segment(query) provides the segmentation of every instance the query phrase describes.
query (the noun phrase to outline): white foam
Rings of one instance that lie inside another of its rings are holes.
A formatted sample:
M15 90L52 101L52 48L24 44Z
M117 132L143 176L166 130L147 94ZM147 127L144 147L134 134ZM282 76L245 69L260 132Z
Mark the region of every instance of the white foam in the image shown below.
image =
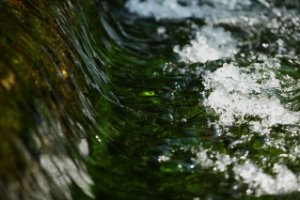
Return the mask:
M164 35L166 32L166 28L162 26L161 26L157 28L157 33L161 35Z
M277 163L273 165L273 172L276 176L272 176L264 172L261 168L254 164L251 160L247 159L241 164L239 164L243 159L240 157L231 156L200 147L196 152L196 157L193 161L197 166L201 166L203 168L212 168L216 172L225 172L225 177L227 177L227 171L229 170L228 166L233 166L232 170L235 179L239 185L247 184L248 188L247 192L250 196L253 194L257 196L266 195L274 195L290 193L299 190L300 186L300 181L298 176L291 171L284 165Z
M174 47L174 52L179 55L181 61L188 63L198 63L196 62L204 63L208 61L217 60L223 58L229 57L233 57L236 52L236 44L234 39L232 38L230 33L221 28L215 28L208 26L204 26L200 31L196 33L195 39L181 49L178 45Z
M243 156L231 156L210 150L206 150L202 148L196 153L195 163L205 168L212 168L218 172L224 172L228 174L228 166L232 165L235 179L239 184L248 184L247 194L260 196L265 194L270 195L274 195L290 193L295 191L299 191L300 186L299 177L291 171L284 165L280 163L281 157L292 161L299 157L299 147L298 143L290 145L291 152L290 153L283 147L287 145L285 139L287 133L294 137L300 134L299 128L286 128L285 134L278 134L276 139L271 138L269 134L273 126L278 125L295 125L300 123L300 113L291 111L282 104L277 94L287 97L287 91L294 91L297 81L287 76L278 80L276 73L280 66L277 61L272 61L262 57L265 63L253 64L246 68L242 68L233 63L227 64L213 72L208 72L204 77L204 84L207 91L211 91L204 102L205 106L213 110L220 117L216 124L221 127L233 126L243 123L248 123L251 129L249 133L254 132L266 135L266 144L261 148L268 148L268 146L279 149L284 152L276 158L279 162L273 166L273 170L274 176L268 174L250 160L247 155ZM261 162L266 164L269 158L264 158ZM243 143L248 141L238 140L234 143ZM247 117L255 117L258 119L247 119Z
M249 68L240 68L233 64L224 64L223 66L212 73L208 73L204 78L205 82L204 83L207 90L212 90L212 91L204 102L205 106L214 110L220 117L218 124L222 126L230 126L247 122L251 125L252 131L264 134L269 132L274 125L280 125L297 124L300 120L300 113L288 110L274 93L282 89L280 80L276 78L276 75L274 71L266 65L260 64L255 64ZM254 117L258 120L246 120L247 117Z
M225 172L228 170L227 167L235 163L237 159L234 156L233 158L228 155L219 153L220 152L213 151L210 149L206 149L202 147L201 147L196 150L192 150L196 153L196 157L192 160L195 164L204 168L211 168L215 171L220 172Z
M160 162L166 162L170 160L170 157L163 155L162 155L158 157L158 162L162 163Z
M282 158L287 159L293 162L300 157L299 145L297 141L290 143L288 149L285 148L287 144L287 134L291 137L298 137L300 133L299 127L290 127L284 128L284 133L278 133L276 138L272 138L270 134L271 128L277 125L299 125L300 121L300 113L289 110L280 100L278 95L287 98L295 91L299 82L288 76L277 78L276 72L280 67L279 63L275 60L270 60L262 56L263 63L252 64L246 68L239 67L233 63L227 64L213 72L207 72L204 76L204 85L209 94L205 97L204 106L218 114L219 120L214 125L221 128L226 133L230 134L225 127L238 125L242 123L246 123L250 125L250 132L239 139L233 142L232 146L242 143L247 143L251 138L251 133L257 132L264 135L266 139L264 144L261 148L269 149L270 146L279 149L282 153L272 159L279 161L272 168L274 175L270 175L251 161L247 152L243 155L236 155L232 156L208 149L201 148L195 151L196 157L193 164L206 168L211 168L217 172L223 172L226 178L231 168L238 185L233 186L248 184L247 194L256 196L285 194L298 191L300 187L300 180L298 175L294 173L282 163ZM266 166L269 161L267 157L259 161L262 165ZM251 119L246 117L252 117Z
M213 161L208 155L209 150L199 147L201 148L197 149L196 154L196 158L192 161L195 161L193 162L205 168L209 168L214 166L214 162Z
M249 188L253 191L255 195L260 196L265 194L272 195L291 193L291 192L298 191L300 187L299 178L285 166L280 164L275 164L273 167L273 171L275 174L274 178L271 175L264 173L262 169L258 167L248 160L244 164L236 165L233 169L235 175L235 179L244 183L248 185Z
M184 5L177 0L143 0L145 1L137 0L128 0L125 5L125 6L130 12L135 13L143 17L154 17L157 19L179 19L192 17L205 18L222 18L234 15L233 14L233 10L237 10L242 7L248 7L251 5L251 1L247 0L240 1L234 0L217 0L203 1L200 6L197 0L188 0L184 1Z

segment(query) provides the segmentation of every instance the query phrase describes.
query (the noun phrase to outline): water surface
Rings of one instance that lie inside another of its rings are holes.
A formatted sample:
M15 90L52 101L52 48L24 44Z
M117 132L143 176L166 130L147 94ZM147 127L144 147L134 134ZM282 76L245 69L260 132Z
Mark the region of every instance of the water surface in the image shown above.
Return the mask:
M299 4L295 1L280 1L250 0L241 2L216 0L212 1L139 0L117 1L50 1L46 3L35 1L5 1L0 4L0 87L0 125L1 129L0 154L0 187L2 199L298 199L300 186L299 167L300 102L299 97L299 40Z

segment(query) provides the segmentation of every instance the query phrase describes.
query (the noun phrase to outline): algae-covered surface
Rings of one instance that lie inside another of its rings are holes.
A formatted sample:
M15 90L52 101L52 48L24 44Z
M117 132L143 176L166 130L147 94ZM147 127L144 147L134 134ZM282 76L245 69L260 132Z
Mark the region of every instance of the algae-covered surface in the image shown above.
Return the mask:
M300 57L300 3L295 0L247 0L243 1L229 0L79 0L48 1L34 0L0 0L0 199L77 199L213 199L300 199Z

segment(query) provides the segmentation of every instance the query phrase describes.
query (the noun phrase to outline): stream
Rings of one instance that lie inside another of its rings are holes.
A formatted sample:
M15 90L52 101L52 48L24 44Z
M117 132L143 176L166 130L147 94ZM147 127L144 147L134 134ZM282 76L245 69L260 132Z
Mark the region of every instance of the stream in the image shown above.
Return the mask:
M2 0L0 7L0 200L57 200L126 199L135 200L161 199L220 200L231 199L292 200L300 198L300 26L300 3L295 0L89 0Z

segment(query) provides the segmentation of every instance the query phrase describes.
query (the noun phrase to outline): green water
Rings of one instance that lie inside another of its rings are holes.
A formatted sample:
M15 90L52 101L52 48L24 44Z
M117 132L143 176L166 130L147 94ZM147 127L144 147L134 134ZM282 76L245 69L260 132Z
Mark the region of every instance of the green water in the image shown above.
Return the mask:
M184 45L189 43L194 25L201 27L206 25L205 20L192 17L188 19L165 19L143 18L126 10L123 1L35 1L5 1L0 3L0 179L0 199L181 199L300 199L299 193L295 191L273 195L261 194L258 198L254 191L247 194L249 187L246 183L237 183L233 172L234 164L229 165L226 172L217 171L195 162L196 150L210 149L210 154L218 153L235 157L242 157L246 151L248 158L267 173L273 176L272 168L275 163L285 164L293 173L299 173L299 159L281 158L280 155L292 153L289 147L296 147L299 143L298 134L291 134L284 128L289 126L300 128L298 124L272 126L272 132L267 136L251 132L247 122L229 127L231 134L218 135L210 123L219 120L220 116L203 105L205 98L202 94L205 90L203 69L213 72L222 67L224 63L236 62L240 66L246 68L253 63L261 63L259 53L279 60L280 68L276 73L279 78L289 75L296 80L300 78L299 65L300 42L299 35L299 15L276 17L257 1L252 9L257 10L256 16L262 13L269 19L273 19L278 26L270 26L265 22L254 24L221 22L213 25L230 32L238 41L239 52L232 58L227 58L201 63L187 64L179 61L178 55L173 52L174 45ZM290 103L291 111L300 112L299 89L296 84L288 97L278 95L282 102ZM299 11L299 5L294 1L273 1L272 7L285 9L287 14ZM283 138L287 151L274 147L263 147L264 142L270 139ZM86 183L90 189L83 188L76 179L80 170L90 177ZM88 142L89 152L86 156L81 153L77 145L83 140ZM41 161L47 158L58 169L58 173L52 173ZM284 40L287 50L278 57L278 39ZM231 144L244 136L250 139L232 148ZM157 27L166 27L166 35L158 34ZM79 171L73 170L70 166L76 166ZM68 158L72 164L64 163ZM292 56L286 52L294 51ZM261 45L268 44L268 49Z

